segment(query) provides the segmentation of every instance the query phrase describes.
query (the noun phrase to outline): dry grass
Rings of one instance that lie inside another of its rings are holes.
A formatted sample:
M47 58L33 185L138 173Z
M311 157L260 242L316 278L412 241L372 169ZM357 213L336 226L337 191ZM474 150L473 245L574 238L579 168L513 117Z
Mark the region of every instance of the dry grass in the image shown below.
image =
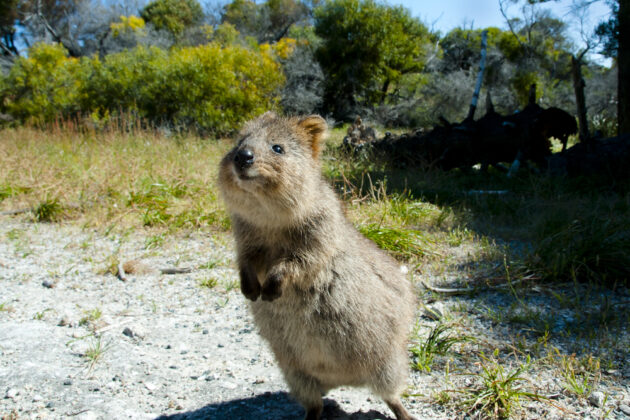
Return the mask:
M630 188L618 184L603 189L595 180L560 180L525 173L512 180L501 174L435 170L429 168L389 169L368 155L351 156L335 150L346 130L334 129L324 156L324 172L343 198L349 218L367 236L411 268L412 277L448 287L465 286L474 292L448 298L425 290L422 302L441 300L457 309L460 325L476 327L464 333L479 338L474 345L442 327L418 331L411 361L430 375L449 377L449 364L475 379L478 386L457 384L436 393L438 400L455 410L479 417L506 417L525 410L519 402L534 402L536 389L530 382L541 373L556 378L563 388L552 392L569 392L569 405L603 383L600 365L623 372L628 361L627 330L630 314L625 303L615 297L615 287L623 288L630 265ZM193 229L229 231L229 221L216 190L217 164L232 143L188 136L167 138L156 133L138 130L134 132L79 133L71 129L45 132L27 127L0 131L0 211L30 209L26 216L36 223L70 222L110 232L144 231L146 249L160 249L168 234ZM31 252L23 232L15 230L6 235L23 256ZM221 283L210 275L199 282L199 287L230 290L238 286L236 282ZM507 356L485 358L483 352L492 355L498 341L503 355L519 354L517 369ZM108 269L115 273L119 260L117 251L108 258ZM228 262L210 261L197 268L208 270ZM0 303L0 311L11 309L8 302ZM499 190L510 191L502 195L482 193ZM448 349L457 342L459 355ZM600 290L601 282L613 287ZM94 360L102 353L97 345Z
M208 227L222 229L229 227L229 221L217 198L216 173L218 162L229 146L228 142L207 140L194 137L178 138L166 138L153 132L84 134L70 130L53 132L45 132L30 128L3 129L0 139L0 190L1 210L33 209L33 217L41 221L51 221L72 219L86 226L126 228L144 226L154 226L172 229Z

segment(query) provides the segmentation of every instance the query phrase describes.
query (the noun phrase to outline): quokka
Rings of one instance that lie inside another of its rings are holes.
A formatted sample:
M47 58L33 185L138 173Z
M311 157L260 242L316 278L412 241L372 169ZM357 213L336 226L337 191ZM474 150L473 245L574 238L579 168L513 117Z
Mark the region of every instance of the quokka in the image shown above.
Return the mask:
M250 300L251 310L260 334L268 341L293 395L305 407L306 419L319 419L323 409L322 395L332 388L343 386L367 386L384 400L398 419L413 419L398 398L405 385L408 369L406 342L415 307L415 298L410 284L395 261L358 232L345 217L340 202L332 189L322 177L319 156L321 144L327 130L327 123L319 116L286 118L267 113L245 125L238 137L238 143L221 161L219 175L219 185L232 219L242 293Z

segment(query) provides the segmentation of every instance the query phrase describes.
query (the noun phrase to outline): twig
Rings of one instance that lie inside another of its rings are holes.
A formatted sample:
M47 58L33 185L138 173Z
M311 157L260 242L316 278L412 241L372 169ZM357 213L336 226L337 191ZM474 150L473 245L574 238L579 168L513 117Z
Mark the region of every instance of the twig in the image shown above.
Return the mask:
M34 211L34 208L30 207L32 208L25 208L13 210L4 211L0 212L0 215L15 215L30 212Z
M76 412L70 413L66 413L66 416L69 417L77 416L78 415L89 411L89 409L85 409Z
M117 277L122 281L126 282L128 280L126 276L125 272L123 268L123 263L121 262L119 262L118 267Z
M192 272L192 268L162 268L158 270L163 274L169 275L174 274L179 274L188 273Z
M129 318L126 319L116 324L109 325L101 328L94 331L94 334L100 334L109 330L114 329L129 323L133 321L133 319Z
M512 281L510 284L506 283L492 286L488 286L486 289L476 288L442 288L428 285L427 283L421 280L421 284L428 290L435 292L449 295L453 295L466 294L471 293L475 291L482 290L501 289L510 287L524 282L535 278L533 274L520 279L516 281Z
M421 284L428 290L432 291L433 292L451 295L465 294L473 292L476 289L470 288L458 288L454 289L446 288L441 288L428 285L427 283L421 280Z

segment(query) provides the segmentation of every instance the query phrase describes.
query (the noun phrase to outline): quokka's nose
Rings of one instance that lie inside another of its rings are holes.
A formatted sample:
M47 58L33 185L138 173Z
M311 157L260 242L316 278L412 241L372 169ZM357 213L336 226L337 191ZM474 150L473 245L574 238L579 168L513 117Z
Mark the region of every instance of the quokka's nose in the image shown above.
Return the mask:
M241 149L235 154L234 158L234 162L237 167L241 169L244 169L249 167L253 164L254 160L254 155L251 150L247 149Z

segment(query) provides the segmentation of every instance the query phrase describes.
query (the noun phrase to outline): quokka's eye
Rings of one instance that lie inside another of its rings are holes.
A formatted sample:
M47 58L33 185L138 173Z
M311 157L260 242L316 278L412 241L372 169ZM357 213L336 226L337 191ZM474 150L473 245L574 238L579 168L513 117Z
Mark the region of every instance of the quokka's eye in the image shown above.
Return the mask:
M282 146L276 144L271 147L273 151L277 154L283 154L284 152L284 150Z

